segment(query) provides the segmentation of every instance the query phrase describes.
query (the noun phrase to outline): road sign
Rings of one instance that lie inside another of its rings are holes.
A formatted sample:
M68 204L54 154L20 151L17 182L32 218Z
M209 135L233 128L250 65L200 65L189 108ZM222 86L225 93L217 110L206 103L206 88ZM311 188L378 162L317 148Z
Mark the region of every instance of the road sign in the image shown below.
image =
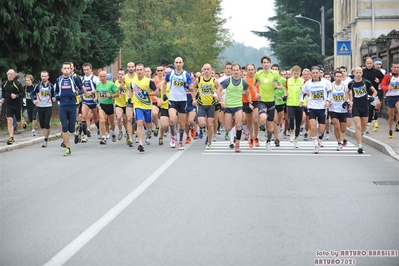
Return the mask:
M337 41L337 55L351 55L351 42L349 41Z

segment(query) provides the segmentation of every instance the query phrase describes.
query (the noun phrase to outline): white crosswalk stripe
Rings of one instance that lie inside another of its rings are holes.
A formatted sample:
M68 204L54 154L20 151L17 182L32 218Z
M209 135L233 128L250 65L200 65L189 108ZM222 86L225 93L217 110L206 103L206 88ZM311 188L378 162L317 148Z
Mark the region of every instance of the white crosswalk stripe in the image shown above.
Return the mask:
M314 146L312 141L299 141L299 148L294 148L294 144L289 141L280 141L280 147L276 147L272 141L271 146L271 150L269 151L266 150L266 142L260 142L260 147L249 148L249 145L247 141L240 141L240 147L241 151L238 153L234 151L234 149L229 147L229 141L223 141L212 142L212 149L206 149L201 155L242 155L246 156L257 155L269 156L267 155L282 156L292 155L317 156L329 156L333 157L338 156L372 156L369 154L357 154L357 146L352 143L348 141L347 145L343 147L341 151L336 151L338 144L334 141L323 141L323 147L319 147L319 154L313 154Z

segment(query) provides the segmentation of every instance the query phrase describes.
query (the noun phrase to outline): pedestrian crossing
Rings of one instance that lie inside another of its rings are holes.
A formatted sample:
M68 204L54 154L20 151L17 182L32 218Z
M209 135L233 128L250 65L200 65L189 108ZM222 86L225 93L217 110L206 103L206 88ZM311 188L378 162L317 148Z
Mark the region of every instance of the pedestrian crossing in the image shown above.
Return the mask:
M299 145L299 148L294 148L294 144L287 140L280 141L280 147L276 147L272 141L271 145L271 149L266 151L266 142L260 142L260 147L249 148L249 145L247 141L240 141L240 152L235 152L234 149L229 147L229 141L220 141L212 142L211 149L207 149L204 145L204 151L201 155L231 155L238 156L236 155L245 156L294 156L298 155L305 156L318 156L339 157L346 156L344 157L361 156L372 156L369 154L358 154L356 145L348 141L347 145L337 152L337 141L323 141L323 147L319 147L319 154L313 154L314 146L312 141L298 141Z

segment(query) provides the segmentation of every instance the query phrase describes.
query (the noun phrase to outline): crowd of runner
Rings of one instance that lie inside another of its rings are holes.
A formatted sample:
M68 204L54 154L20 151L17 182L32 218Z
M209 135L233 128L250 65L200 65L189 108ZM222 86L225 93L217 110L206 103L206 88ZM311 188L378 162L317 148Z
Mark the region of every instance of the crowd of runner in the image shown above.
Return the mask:
M9 134L8 145L14 144L14 120L21 126L21 109L25 108L32 126L32 136L36 136L36 120L44 132L43 149L48 144L53 103L58 102L63 141L61 146L65 148L64 156L71 155L70 135L74 136L74 144L88 142L92 134L90 129L95 127L99 145L106 145L110 139L114 142L124 140L129 148L136 144L139 152L145 152L145 145L151 145L151 139L158 138L158 144L163 145L165 135L170 134L169 147L181 150L194 138L205 139L206 149L212 149L212 143L223 127L230 147L240 153L240 142L242 138L247 141L250 148L261 146L260 142L266 141L265 150L280 146L279 132L285 138L289 138L294 148L299 148L299 137L313 142L313 152L317 154L325 139L329 140L329 133L333 130L337 143L337 152L347 145L346 130L354 122L358 153L363 153L362 135L378 129L378 119L382 105L386 103L388 110L389 138L393 138L393 131L399 131L399 63L393 62L388 73L381 68L381 60L366 59L364 66L355 67L349 74L345 65L338 68L332 73L324 73L323 66L315 66L309 69L296 66L281 70L277 64L272 64L270 57L264 55L260 61L262 67L256 69L254 64L243 65L227 63L223 71L218 72L209 64L204 64L200 71L195 73L184 70L184 61L178 56L170 66L158 65L153 76L151 69L141 64L127 63L127 69L121 68L115 78L105 71L100 71L96 77L90 63L83 64L81 77L75 73L73 63L64 62L61 69L62 74L53 85L49 80L49 73L45 70L41 71L40 82L35 83L32 75L25 75L25 87L16 78L16 72L11 68L7 73L7 80L2 83L1 103L6 105L7 126Z

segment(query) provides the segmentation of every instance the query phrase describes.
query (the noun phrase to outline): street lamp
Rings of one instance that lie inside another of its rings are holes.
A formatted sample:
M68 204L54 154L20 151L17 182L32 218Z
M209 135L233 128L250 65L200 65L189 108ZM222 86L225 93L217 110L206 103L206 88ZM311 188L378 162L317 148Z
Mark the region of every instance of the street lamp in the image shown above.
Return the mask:
M321 13L321 24L319 21L303 16L300 14L295 16L295 18L300 18L305 19L318 23L320 27L321 43L321 51L322 55L325 55L325 33L324 16L324 7L323 5L320 9Z

